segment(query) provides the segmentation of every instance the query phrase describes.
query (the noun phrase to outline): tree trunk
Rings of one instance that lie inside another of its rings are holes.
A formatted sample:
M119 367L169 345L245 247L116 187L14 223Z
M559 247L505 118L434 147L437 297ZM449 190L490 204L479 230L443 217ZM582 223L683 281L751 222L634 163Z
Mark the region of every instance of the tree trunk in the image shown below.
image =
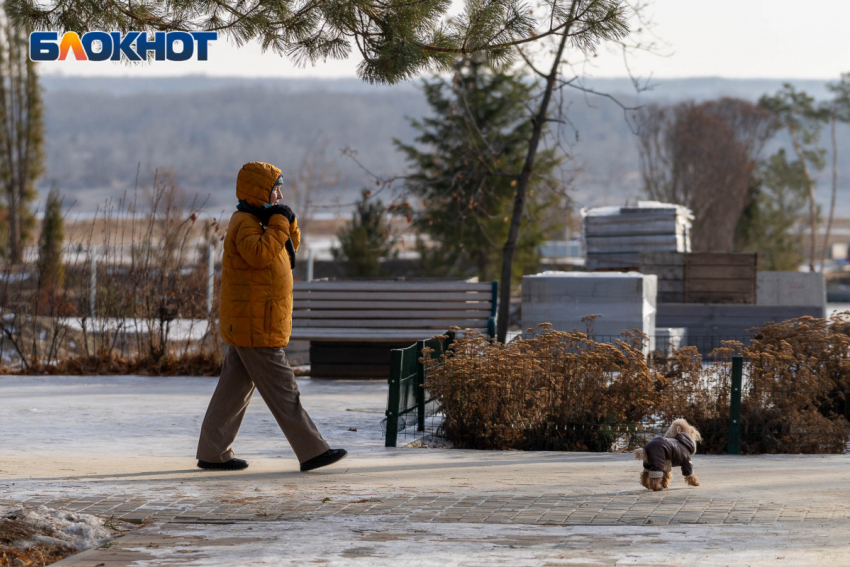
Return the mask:
M9 254L9 261L14 264L22 262L21 237L21 231L17 188L12 180L7 190L9 234L8 238Z
M33 198L32 182L40 175L42 166L42 139L43 127L37 75L35 64L27 59L27 34L22 30L17 30L7 21L2 28L3 36L0 42L0 115L0 172L7 194L8 218L8 258L13 264L24 260L24 245L31 218L28 206Z
M821 273L823 270L828 251L831 229L833 222L837 193L837 147L836 124L836 119L834 115L830 118L831 128L832 156L832 193L828 219L826 229L825 237L821 259Z
M805 158L802 154L797 138L795 129L790 126L789 131L793 148L797 157L801 164L806 180L808 188L811 239L809 263L810 272L815 272L815 266L817 242L817 216L813 182Z
M517 186L507 240L503 248L503 253L497 322L497 340L502 343L506 342L509 320L513 257L519 237L527 189L533 172L534 162L554 89L560 64L571 25L571 22L564 30L550 73L546 78L546 84L543 97L538 110L532 120L533 128L526 157L523 168L517 181ZM571 8L570 20L572 20L575 7L575 1Z

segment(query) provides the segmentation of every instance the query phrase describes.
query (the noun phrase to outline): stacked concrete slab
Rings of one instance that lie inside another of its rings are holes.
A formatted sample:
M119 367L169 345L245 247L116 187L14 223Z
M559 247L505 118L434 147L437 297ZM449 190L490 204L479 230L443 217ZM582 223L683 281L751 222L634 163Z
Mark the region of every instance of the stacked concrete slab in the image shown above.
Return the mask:
M721 347L721 340L737 340L745 342L752 338L754 332L750 330L771 322L778 322L805 316L824 317L823 307L811 306L736 305L732 304L659 304L656 323L660 327L685 327L687 331L686 341L688 345L698 347L701 352L707 352L714 348Z
M641 251L667 251L690 252L690 232L693 215L687 207L653 201L639 202L636 207L601 207L582 210L583 228L583 237L587 270L612 269L639 269Z
M800 272L758 272L756 280L757 288L757 305L786 306L798 306L819 307L824 311L826 304L826 292L824 276L822 273Z
M587 328L581 318L590 315L599 315L594 324L594 334L598 340L610 342L619 337L624 330L638 329L651 337L655 335L657 276L637 273L603 272L544 272L530 276L524 276L522 280L522 329L532 329L542 322L551 323L556 330L585 332Z
M640 263L640 272L646 274L655 274L658 278L658 303L684 303L684 275L685 271L684 264L685 253L672 251L663 252L641 251L639 255Z

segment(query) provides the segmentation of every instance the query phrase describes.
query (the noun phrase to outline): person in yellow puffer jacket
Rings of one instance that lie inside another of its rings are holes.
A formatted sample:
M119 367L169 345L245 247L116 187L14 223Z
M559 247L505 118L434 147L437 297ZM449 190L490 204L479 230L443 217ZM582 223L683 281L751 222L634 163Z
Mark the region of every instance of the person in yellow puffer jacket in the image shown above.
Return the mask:
M253 162L244 165L238 174L236 188L239 204L230 221L224 243L220 309L220 332L228 346L220 378L204 418L197 452L198 466L205 469L224 470L241 470L248 467L247 461L235 458L231 448L255 388L259 390L301 463L301 471L307 471L337 462L348 454L344 449L330 449L303 407L294 374L285 357L284 348L288 343L292 327L292 301L294 256L300 244L300 233L295 215L288 206L279 204L283 179L280 169L267 163Z

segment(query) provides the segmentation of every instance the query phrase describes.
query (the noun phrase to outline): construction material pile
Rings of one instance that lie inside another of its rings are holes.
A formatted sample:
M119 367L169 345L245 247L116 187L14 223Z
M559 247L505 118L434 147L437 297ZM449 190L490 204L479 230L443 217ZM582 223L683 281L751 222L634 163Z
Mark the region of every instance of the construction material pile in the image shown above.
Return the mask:
M639 270L641 251L660 251L691 252L690 236L693 214L689 209L683 206L653 201L641 201L636 206L614 207L602 207L582 209L583 233L587 270Z

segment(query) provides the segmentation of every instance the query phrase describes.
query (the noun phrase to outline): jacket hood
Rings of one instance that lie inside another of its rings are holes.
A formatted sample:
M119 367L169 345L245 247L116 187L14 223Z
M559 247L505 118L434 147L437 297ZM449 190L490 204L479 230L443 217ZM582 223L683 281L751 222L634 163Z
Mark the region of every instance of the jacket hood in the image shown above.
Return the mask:
M269 202L269 197L274 184L282 172L279 168L265 162L252 162L244 165L239 172L236 185L236 195L239 200L243 200L253 207L261 207Z
M693 455L696 451L696 445L692 438L688 434L681 432L675 436L675 439L685 447Z

